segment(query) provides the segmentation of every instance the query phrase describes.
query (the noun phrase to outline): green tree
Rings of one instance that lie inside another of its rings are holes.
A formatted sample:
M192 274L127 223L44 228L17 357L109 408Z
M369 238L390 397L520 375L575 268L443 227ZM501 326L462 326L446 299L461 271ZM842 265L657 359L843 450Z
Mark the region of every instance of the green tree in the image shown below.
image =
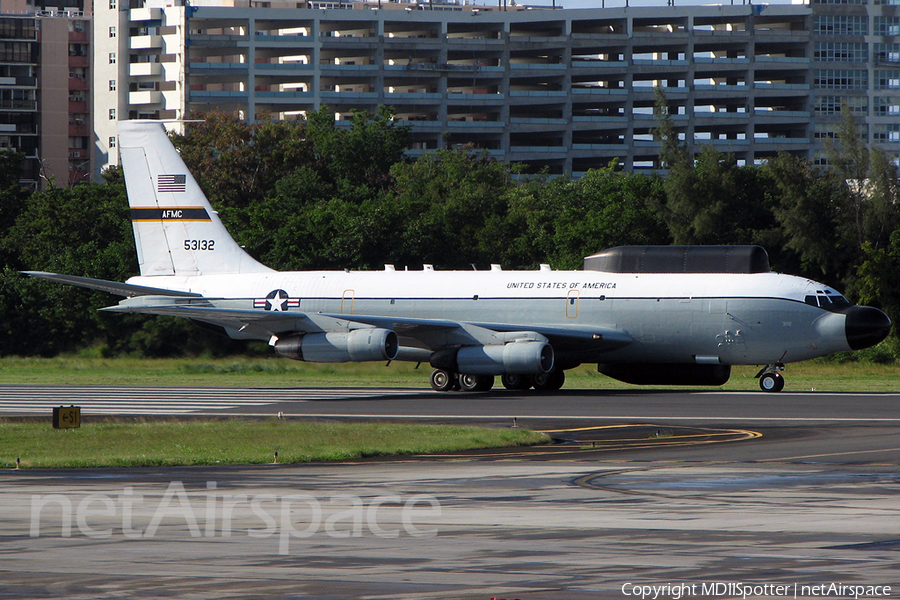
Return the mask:
M275 121L262 116L255 124L247 124L228 114L214 112L203 115L191 115L200 122L187 124L185 135L172 134L172 139L186 164L214 206L243 208L270 191L277 181L298 167L313 162L313 153L305 134L306 123L300 119Z
M394 113L392 108L380 105L373 116L363 111L354 111L348 127L340 126L326 105L308 114L306 133L311 144L315 160L315 167L323 179L336 186L339 196L347 200L359 200L370 199L390 187L393 181L390 171L395 164L403 161L405 152L409 145L409 126L400 125L393 119Z
M24 206L28 193L19 183L22 171L22 163L24 159L24 154L3 148L0 152L0 237L13 225ZM5 264L14 259L15 252L4 251L0 248L0 264Z
M846 241L840 234L844 200L843 182L833 174L823 173L804 159L784 153L780 153L764 165L763 174L771 180L772 210L777 222L776 230L767 232L770 247L780 247L782 259L786 264L796 264L797 273L820 279L840 280L846 275L847 253ZM793 262L786 253L792 253L797 257Z
M508 245L506 262L515 266L534 268L540 263L549 263L554 269L581 269L584 257L608 247L633 244L664 244L669 242L668 230L653 208L661 201L664 194L662 179L658 176L649 176L620 172L615 162L604 168L590 170L580 179L554 178L535 178L512 189L508 194L510 222L517 236Z
M121 281L136 271L136 259L124 186L118 172L107 173L107 184L80 185L73 188L53 188L29 195L15 223L1 240L4 253L15 256L2 275L5 336L0 336L0 354L38 354L49 355L89 344L117 328L116 323L97 313L98 308L114 303L109 295L22 277L17 270L40 270Z
M387 221L392 224L394 250L387 253L389 261L405 265L429 263L448 268L470 268L471 264L484 265L497 261L505 240L500 223L505 219L507 206L504 196L512 185L512 176L519 167L498 162L484 154L468 153L461 150L439 150L425 155L413 163L397 163L391 172L395 180L394 188L384 198Z

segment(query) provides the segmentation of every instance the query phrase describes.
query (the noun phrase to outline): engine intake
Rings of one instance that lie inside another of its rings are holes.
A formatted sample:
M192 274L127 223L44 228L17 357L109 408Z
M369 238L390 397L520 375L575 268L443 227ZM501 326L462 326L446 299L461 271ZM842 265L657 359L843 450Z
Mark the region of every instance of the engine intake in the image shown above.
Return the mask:
M499 345L469 346L438 351L433 354L429 363L435 368L471 375L536 374L548 373L554 369L554 353L552 348L547 342L525 341Z
M395 331L377 328L365 328L344 332L334 332L298 335L294 335L277 340L274 345L274 351L277 356L310 362L329 363L395 360L399 350L399 340Z

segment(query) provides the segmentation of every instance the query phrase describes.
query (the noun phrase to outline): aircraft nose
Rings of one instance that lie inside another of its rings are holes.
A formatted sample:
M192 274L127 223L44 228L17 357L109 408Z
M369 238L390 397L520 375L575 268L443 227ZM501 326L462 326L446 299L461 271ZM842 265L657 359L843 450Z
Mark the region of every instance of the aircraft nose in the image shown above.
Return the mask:
M888 316L882 311L872 307L858 306L853 306L846 310L845 332L848 344L854 351L874 346L886 338L891 328L891 322Z

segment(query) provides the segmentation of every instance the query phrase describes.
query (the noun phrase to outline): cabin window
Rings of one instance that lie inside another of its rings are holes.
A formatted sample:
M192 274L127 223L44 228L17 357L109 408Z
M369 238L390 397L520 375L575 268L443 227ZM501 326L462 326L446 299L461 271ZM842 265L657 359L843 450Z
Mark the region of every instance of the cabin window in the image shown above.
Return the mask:
M805 298L805 303L830 311L838 311L851 304L842 295L825 292L814 295L807 295Z

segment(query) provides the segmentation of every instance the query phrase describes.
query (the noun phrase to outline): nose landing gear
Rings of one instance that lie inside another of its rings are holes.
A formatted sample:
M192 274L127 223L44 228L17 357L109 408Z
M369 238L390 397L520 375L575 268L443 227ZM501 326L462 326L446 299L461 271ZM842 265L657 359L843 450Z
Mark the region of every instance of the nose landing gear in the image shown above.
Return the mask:
M782 362L764 366L755 377L759 379L759 384L762 391L772 393L780 392L784 387L785 381L780 372L786 368Z

